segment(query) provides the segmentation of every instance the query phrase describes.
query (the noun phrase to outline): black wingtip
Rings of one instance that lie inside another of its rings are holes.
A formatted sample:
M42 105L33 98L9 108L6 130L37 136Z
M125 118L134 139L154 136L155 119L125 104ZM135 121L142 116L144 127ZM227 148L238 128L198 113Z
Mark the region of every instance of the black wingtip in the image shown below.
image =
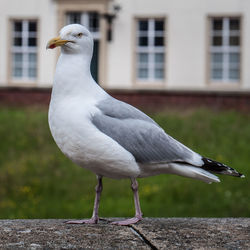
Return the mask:
M208 158L203 157L202 159L204 163L201 167L203 169L207 171L212 172L219 174L231 175L232 176L244 178L245 176L242 174L238 172L234 169L224 164L213 160Z

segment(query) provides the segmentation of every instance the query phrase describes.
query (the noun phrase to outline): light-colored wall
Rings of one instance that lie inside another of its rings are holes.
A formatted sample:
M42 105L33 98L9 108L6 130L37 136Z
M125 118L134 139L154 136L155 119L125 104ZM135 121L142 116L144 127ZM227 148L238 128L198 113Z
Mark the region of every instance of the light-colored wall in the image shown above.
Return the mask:
M0 0L0 31L1 35L0 36L0 85L4 86L9 85L15 85L8 83L8 70L9 66L8 64L10 53L11 40L9 40L10 34L10 27L9 23L11 18L18 19L26 19L33 18L38 19L38 30L39 34L38 45L38 78L35 84L37 86L46 86L51 85L53 77L55 66L55 59L56 61L55 53L49 53L46 50L46 44L49 39L55 36L56 32L56 6L55 1L49 0L44 0L40 1L36 0L23 0L19 1L15 0Z
M217 15L238 15L242 17L242 58L241 83L235 87L241 89L250 88L250 0L145 0L115 0L115 2L121 5L121 10L113 23L113 40L105 45L105 58L103 59L106 64L105 74L102 73L104 80L103 80L105 88L142 88L142 85L137 85L133 77L135 68L134 61L135 39L135 17L166 16L166 40L167 44L166 65L166 81L162 88L171 89L218 89L218 86L212 86L208 84L207 77L207 72L208 68L207 61L207 41L208 35L207 24L208 16ZM9 27L8 23L11 18L37 18L39 22L38 75L36 86L51 86L58 53L55 51L46 51L45 47L48 40L56 35L58 31L58 1L50 0L0 0L0 35L0 69L0 85L8 85L8 59L10 54ZM230 88L230 86L223 85L221 89ZM154 85L144 86L154 88Z
M250 65L250 31L250 0L190 0L186 1L180 0L159 0L155 1L143 0L116 0L123 7L114 23L114 40L109 44L108 59L108 86L114 88L126 88L137 87L133 83L133 73L134 69L133 60L133 54L135 39L134 37L133 22L135 16L166 16L167 42L166 70L167 74L166 82L164 86L170 89L191 89L218 88L218 86L212 86L207 83L207 72L208 68L207 61L207 39L208 35L207 22L209 15L237 15L242 16L243 27L242 36L242 74L241 85L237 85L236 88L250 88L250 75L249 71ZM231 87L223 85L222 89Z

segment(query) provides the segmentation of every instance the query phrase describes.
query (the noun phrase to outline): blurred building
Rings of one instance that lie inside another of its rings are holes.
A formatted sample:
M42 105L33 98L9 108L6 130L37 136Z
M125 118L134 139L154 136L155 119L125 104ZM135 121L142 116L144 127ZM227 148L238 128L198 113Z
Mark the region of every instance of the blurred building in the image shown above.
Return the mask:
M52 85L54 71L58 54L58 49L52 50L45 49L48 40L58 35L60 28L69 23L80 23L86 26L93 34L95 46L91 69L94 77L103 87L110 89L160 89L203 90L250 90L250 0L244 0L103 0L0 0L0 86L24 86L47 87Z

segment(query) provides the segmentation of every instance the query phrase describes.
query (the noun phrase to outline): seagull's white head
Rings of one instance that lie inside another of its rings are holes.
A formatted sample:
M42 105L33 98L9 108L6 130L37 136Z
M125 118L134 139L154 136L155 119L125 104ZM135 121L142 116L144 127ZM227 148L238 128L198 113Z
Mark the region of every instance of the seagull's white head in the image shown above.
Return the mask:
M88 30L88 29L83 26L79 24L71 24L66 26L61 29L59 37L54 38L49 41L46 48L53 49L56 47L61 46L62 50L62 53L73 54L80 54L78 53L92 55L93 47L93 38L91 34Z

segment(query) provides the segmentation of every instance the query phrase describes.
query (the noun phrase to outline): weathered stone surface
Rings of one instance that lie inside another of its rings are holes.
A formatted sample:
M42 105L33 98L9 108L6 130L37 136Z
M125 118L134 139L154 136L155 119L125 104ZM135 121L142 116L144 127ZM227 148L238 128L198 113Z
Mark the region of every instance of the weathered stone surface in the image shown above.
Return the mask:
M107 220L103 220L97 225L71 225L63 223L66 220L0 220L0 249L250 249L250 218L240 218L236 219L228 218L219 219L193 218L147 218L143 221L133 226L122 226L110 225Z
M66 249L131 249L133 248L150 249L144 242L142 239L135 235L135 234L130 227L121 227L102 222L97 225L71 225L63 223L66 220L0 220L0 248L9 249Z
M132 226L146 237L149 242L157 249L230 249L250 249L250 218L218 218L220 219L212 218L171 218L167 219L163 218L156 218L152 220L147 220Z

